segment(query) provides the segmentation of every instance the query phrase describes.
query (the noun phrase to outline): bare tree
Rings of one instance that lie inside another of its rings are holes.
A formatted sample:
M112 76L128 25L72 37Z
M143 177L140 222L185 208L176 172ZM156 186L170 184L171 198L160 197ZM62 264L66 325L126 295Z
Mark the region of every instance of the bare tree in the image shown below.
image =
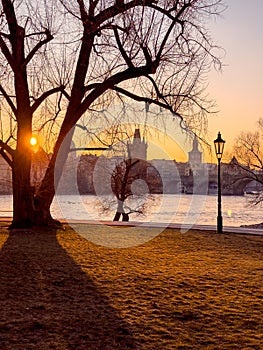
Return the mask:
M182 121L184 128L201 127L205 116L210 109L211 103L205 99L203 92L204 86L203 75L214 65L220 65L216 50L205 29L206 19L222 11L221 0L180 0L176 1L136 0L123 1L83 0L53 0L49 3L45 1L31 1L1 0L0 22L1 78L0 91L2 98L2 118L9 118L10 122L6 128L11 134L4 133L0 145L0 153L12 168L13 184L13 227L25 227L35 225L46 225L55 223L50 214L50 206L55 193L54 175L55 165L58 170L56 178L58 182L70 145L70 132L83 115L102 106L106 107L111 104L115 96L123 96L139 101L156 104L169 110ZM45 137L49 137L52 154L45 176L37 190L30 185L31 151L29 141L34 130L45 132ZM63 144L64 153L60 151Z
M257 125L257 130L252 132L242 132L237 138L234 147L235 155L238 160L243 164L251 169L256 170L263 170L263 146L262 142L263 132L263 119L259 119Z
M151 164L141 159L122 158L124 159L119 159L115 166L111 171L110 177L111 185L111 190L103 196L101 198L99 209L102 213L112 212L115 207L116 211L114 215L113 221L119 221L122 217L122 221L129 221L131 213L132 214L137 216L146 215L153 202L156 201L156 197L152 193L157 185L159 189L162 189L162 181L158 172ZM154 172L155 180L155 187L154 189L151 182L152 178L149 179L148 172L150 167L152 171L152 176Z
M113 171L111 178L111 184L112 190L117 200L117 208L116 213L113 220L118 222L122 215L122 221L129 221L129 215L134 212L143 213L142 206L138 206L132 209L131 207L125 205L125 201L134 194L132 190L132 184L137 180L143 175L140 170L147 170L138 168L138 165L143 161L136 159L130 159L130 158L123 161L116 165L115 169Z
M233 181L238 182L242 181L248 183L254 181L259 185L259 189L263 187L263 141L262 143L263 135L263 120L261 117L257 123L257 130L253 132L254 131L243 132L238 136L236 140L233 148L233 152L237 161L236 164L239 169L239 174L234 177ZM263 200L263 192L260 190L251 197L250 204L255 205L260 204Z

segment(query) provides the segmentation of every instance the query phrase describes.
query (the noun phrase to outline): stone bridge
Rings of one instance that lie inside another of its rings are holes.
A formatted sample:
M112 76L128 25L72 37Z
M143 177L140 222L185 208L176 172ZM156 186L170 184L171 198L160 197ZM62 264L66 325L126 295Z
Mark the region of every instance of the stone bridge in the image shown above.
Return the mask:
M167 181L163 184L163 193L175 194L178 193L185 193L192 194L193 192L197 194L217 194L217 176L213 175L214 176L209 176L209 179L197 179L197 181L194 185L194 178L191 176L182 176L180 181L179 179ZM248 184L253 182L251 178L236 179L229 177L222 177L221 187L223 195L243 195L244 191Z

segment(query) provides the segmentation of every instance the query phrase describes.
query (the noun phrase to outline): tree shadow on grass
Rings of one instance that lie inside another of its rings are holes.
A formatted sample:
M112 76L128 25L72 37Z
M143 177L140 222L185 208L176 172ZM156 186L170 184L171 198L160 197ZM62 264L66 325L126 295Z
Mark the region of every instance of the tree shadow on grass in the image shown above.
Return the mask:
M106 349L136 349L135 340L128 325L110 305L109 300L102 294L88 275L84 273L81 269L58 243L55 232L40 231L36 232L28 231L11 232L0 252L0 350L58 349L62 350L67 349L81 350Z

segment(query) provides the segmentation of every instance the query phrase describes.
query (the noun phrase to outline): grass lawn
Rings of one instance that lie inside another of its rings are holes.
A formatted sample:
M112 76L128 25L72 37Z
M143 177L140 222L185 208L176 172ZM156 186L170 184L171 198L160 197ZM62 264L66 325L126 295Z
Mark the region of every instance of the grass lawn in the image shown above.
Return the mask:
M191 231L183 234L174 229L167 229L148 242L135 247L117 249L104 247L90 242L66 225L55 232L43 230L8 232L8 223L0 222L0 350L55 349L59 350L156 349L212 349L259 350L263 349L263 236L254 236ZM100 235L101 226L85 226L85 231Z

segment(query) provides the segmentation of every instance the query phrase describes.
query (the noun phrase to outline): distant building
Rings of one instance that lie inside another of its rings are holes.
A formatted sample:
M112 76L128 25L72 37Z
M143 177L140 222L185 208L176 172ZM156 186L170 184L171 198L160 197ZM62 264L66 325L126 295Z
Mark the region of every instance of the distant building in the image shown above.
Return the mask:
M144 138L142 140L140 133L140 129L136 128L134 134L133 141L132 143L128 143L127 148L128 146L128 157L132 159L140 159L145 161L147 157L147 148L148 146Z
M10 166L7 163L1 156L0 158L0 194L8 194L12 193L12 175Z
M154 159L148 162L153 166L153 167L159 174L162 184L163 193L177 193L181 192L181 181L177 166L177 163L173 160L158 159ZM154 171L150 168L148 168L148 173Z
M193 141L193 147L191 151L189 152L188 153L188 161L189 163L194 165L198 165L202 164L202 153L198 148L198 141L196 135Z
M98 157L99 156L89 154L85 154L80 156L77 172L78 186L80 194L93 194L95 193L93 180L94 171Z
M129 173L129 186L136 180L143 180L147 185L150 193L168 193L166 194L182 193L217 194L218 173L217 164L211 163L203 163L203 154L199 149L198 140L196 136L193 140L191 150L188 154L188 162L176 162L175 160L155 159L147 161L147 142L141 136L139 128L135 128L134 135L132 141L127 143L127 150L129 158L137 163L131 169ZM114 171L120 163L127 161L127 156L116 156L109 158L103 155L101 156L86 154L79 157L76 153L74 144L72 145L71 150L64 168L56 193L67 194L107 194L112 193L112 180ZM252 179L258 178L263 184L263 170L256 171L246 167L238 163L237 159L234 156L229 163L222 163L221 173L222 183L222 194L237 195L243 195L245 191L251 193L262 191L262 187ZM31 184L37 188L40 184L44 175L50 160L50 156L40 147L38 152L34 153L32 158L31 179ZM12 194L12 175L10 166L0 156L0 194Z

